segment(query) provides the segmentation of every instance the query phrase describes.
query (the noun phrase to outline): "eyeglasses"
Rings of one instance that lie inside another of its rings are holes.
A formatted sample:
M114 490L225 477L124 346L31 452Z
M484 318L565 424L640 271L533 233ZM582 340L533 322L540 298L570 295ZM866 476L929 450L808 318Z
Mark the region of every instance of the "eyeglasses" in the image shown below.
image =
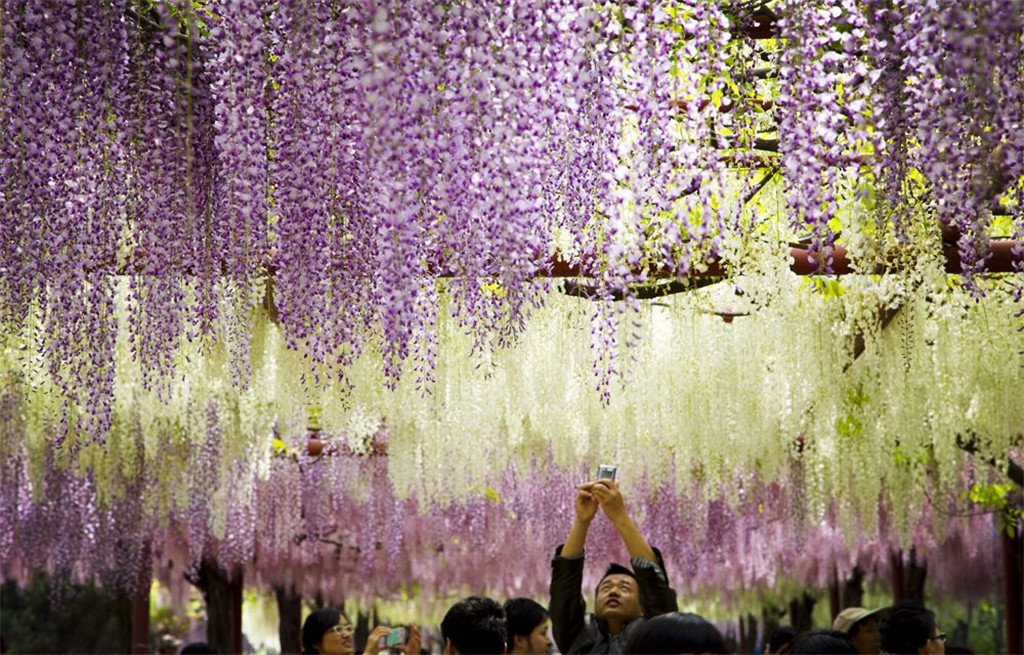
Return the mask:
M355 628L350 624L342 625L338 624L330 628L326 631L340 635L349 635L354 634Z
M939 634L934 636L929 639L933 640L937 640L942 642L944 644L947 638L947 634L945 633L941 633Z

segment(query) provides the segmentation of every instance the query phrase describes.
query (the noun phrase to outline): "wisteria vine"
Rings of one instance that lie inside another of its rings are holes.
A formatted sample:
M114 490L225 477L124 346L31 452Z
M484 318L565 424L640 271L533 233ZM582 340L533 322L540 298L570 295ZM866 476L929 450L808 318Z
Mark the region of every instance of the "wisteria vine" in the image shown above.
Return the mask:
M937 490L947 494L966 467L947 438L962 426L991 429L983 456L1005 457L1020 402L1015 386L992 381L1021 345L1006 317L1015 310L1001 281L984 278L998 237L1011 237L1018 312L1024 252L1024 7L1014 0L777 2L774 39L752 38L736 6L708 0L620 3L530 0L512 2L180 0L2 0L0 15L0 410L3 493L0 543L5 574L41 568L131 585L148 549L192 562L213 550L228 563L263 562L265 579L316 585L298 572L333 546L339 559L358 563L343 583L368 593L429 574L454 586L460 580L436 534L466 533L477 571L501 556L508 517L549 512L573 462L594 460L606 448L628 459L624 437L649 446L634 458L641 511L684 568L721 549L723 534L748 545L748 559L713 576L713 561L695 571L690 590L775 580L798 537L822 544L858 526L876 537L937 548L886 495L912 490L898 464L849 460L868 491L846 495L850 474L830 468L836 453L894 449L894 429L903 429L902 447L935 450ZM716 496L725 481L755 472L759 491L789 483L786 499L810 489L806 512L821 524L776 532L741 499ZM328 431L362 435L348 458L296 461L267 460L268 435L299 435L320 414ZM834 273L840 246L888 278L816 285L833 291L809 300L787 276L789 240L800 240L816 273ZM731 276L729 294L690 295L659 328L639 293L659 277L685 281L714 267ZM543 279L558 266L572 267L593 291L569 310ZM704 314L727 299L767 328L712 332ZM581 372L567 323L583 305L591 320L592 368ZM869 556L856 548L824 547L803 580ZM530 471L551 483L532 494L519 484L520 466L547 452L554 465ZM494 588L531 590L538 570L513 578L481 578ZM944 278L942 240L974 303ZM390 456L366 461L379 426L388 426ZM464 467L454 488L439 469L475 457L494 468ZM897 349L879 311L892 311L909 337ZM366 528L342 539L331 517L347 512ZM700 498L693 531L679 528L685 499ZM760 401L740 409L731 401L740 383ZM807 466L794 473L789 460L798 434ZM675 483L652 456L672 449ZM545 552L557 535L533 525ZM537 325L564 331L536 339L527 332ZM46 531L61 522L81 528L57 537ZM523 342L534 354L508 366ZM756 353L754 378L740 354ZM428 473L410 483L416 464Z

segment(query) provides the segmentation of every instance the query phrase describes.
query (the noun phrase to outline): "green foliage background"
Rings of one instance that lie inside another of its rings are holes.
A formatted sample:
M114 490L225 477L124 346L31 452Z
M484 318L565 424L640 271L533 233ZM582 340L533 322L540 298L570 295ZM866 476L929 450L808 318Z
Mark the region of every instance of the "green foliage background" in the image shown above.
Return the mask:
M0 633L6 653L117 653L123 650L118 631L118 601L92 585L61 585L59 597L51 592L53 588L48 576L42 574L35 577L27 587L20 590L13 581L6 581L0 588Z

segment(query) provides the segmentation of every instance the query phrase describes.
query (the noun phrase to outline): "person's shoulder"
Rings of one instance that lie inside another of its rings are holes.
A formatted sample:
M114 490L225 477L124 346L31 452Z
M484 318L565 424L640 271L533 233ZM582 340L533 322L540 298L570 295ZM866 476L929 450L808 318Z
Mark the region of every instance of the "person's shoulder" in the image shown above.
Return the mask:
M583 628L580 632L569 651L568 655L573 653L588 654L608 651L595 650L595 648L600 649L602 642L607 642L609 637L602 628L599 620L594 613L588 612L585 616L585 622Z

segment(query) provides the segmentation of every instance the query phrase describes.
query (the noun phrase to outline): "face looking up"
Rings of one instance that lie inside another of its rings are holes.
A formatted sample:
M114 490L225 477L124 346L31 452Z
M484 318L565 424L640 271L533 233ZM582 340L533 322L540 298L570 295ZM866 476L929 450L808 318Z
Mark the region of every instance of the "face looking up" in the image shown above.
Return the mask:
M639 595L639 589L636 579L626 574L615 573L605 577L598 586L595 611L597 618L605 620L615 620L623 623L642 617Z

